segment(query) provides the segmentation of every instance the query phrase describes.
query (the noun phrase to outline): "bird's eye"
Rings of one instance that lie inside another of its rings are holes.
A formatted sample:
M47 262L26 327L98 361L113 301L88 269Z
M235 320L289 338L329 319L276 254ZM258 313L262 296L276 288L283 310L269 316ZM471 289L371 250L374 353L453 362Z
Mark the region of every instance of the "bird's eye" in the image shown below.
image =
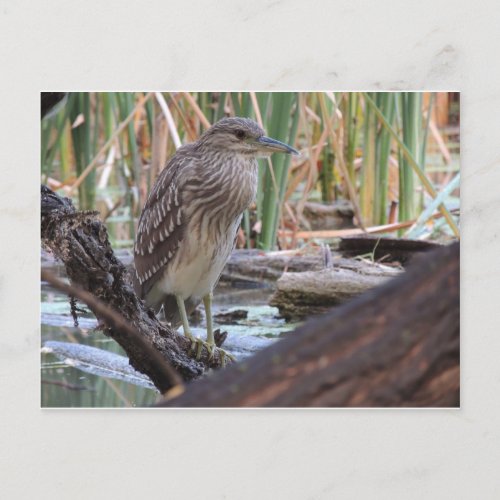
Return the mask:
M239 129L235 131L235 134L238 139L244 139L246 136L245 130Z

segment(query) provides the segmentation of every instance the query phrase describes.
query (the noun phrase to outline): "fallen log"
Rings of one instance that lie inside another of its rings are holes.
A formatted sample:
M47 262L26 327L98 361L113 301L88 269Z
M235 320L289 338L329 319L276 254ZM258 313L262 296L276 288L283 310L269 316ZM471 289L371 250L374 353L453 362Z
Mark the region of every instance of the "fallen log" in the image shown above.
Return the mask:
M415 255L432 250L441 246L437 243L428 241L385 237L380 237L368 235L347 237L341 238L338 250L345 257L352 257L362 255L371 254L373 259L400 263L403 265L407 265Z
M318 270L323 268L324 266L320 251L316 249L307 252L301 251L286 251L266 252L255 249L249 250L237 250L233 252L222 273L221 277L221 281L232 282L237 281L254 283L262 285L272 285L286 270L295 271Z
M221 275L221 282L243 282L254 283L260 286L274 286L276 281L286 272L295 272L320 271L326 267L324 247L312 247L305 250L294 250L265 252L257 249L245 250L234 250ZM331 263L334 268L345 269L362 272L366 265L360 260L349 258L344 258L336 252L331 253Z
M455 243L420 256L404 274L323 316L311 320L275 344L246 361L234 365L209 377L187 385L183 395L162 402L160 406L173 407L445 407L459 407L459 244Z
M398 268L390 267L368 262L359 262L359 266L356 270L340 267L323 269L319 271L299 272L285 272L276 284L276 290L270 299L269 304L279 309L280 316L288 320L298 320L311 316L323 313L332 307L343 303L377 286L398 275L403 271Z

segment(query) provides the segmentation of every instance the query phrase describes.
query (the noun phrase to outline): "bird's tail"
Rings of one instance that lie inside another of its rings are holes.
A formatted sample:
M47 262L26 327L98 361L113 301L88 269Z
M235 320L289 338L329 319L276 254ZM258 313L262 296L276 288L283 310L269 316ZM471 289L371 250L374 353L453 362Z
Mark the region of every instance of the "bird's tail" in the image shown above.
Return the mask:
M166 321L174 328L176 328L181 325L182 322L180 313L178 308L176 299L174 295L167 295L163 302L163 309ZM188 317L195 309L201 300L190 297L185 301L186 312Z

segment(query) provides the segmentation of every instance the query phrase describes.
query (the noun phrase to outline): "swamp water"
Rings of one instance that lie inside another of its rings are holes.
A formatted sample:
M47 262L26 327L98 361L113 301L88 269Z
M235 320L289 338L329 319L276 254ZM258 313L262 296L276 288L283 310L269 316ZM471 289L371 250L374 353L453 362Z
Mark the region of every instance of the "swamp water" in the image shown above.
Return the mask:
M115 341L105 336L102 332L95 330L97 322L91 313L78 313L79 326L75 328L67 297L42 282L41 313L42 353L41 358L41 407L142 407L154 404L160 398L158 393L147 378L131 368L123 350ZM297 327L277 317L278 310L267 305L271 290L267 288L239 288L243 285L234 282L232 286L222 286L215 291L213 306L215 327L229 333L223 347L241 360L276 341L280 336ZM242 310L247 312L246 318L233 320L229 323L219 324L216 314ZM204 339L206 334L204 314L200 314L199 322L192 322L193 333ZM77 307L87 310L86 306L79 303Z

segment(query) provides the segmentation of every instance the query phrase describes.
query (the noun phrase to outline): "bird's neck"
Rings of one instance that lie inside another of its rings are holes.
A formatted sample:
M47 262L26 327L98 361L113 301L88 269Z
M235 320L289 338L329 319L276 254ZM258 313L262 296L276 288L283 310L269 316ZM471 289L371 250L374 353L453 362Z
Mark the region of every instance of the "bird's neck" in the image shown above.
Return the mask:
M242 153L229 150L217 150L208 155L202 157L206 158L206 168L215 168L222 171L234 168L256 170L258 165L254 154Z
M214 204L220 208L226 207L227 217L232 218L237 217L252 203L255 198L257 188L258 168L257 160L254 156L224 151L212 153L210 159L204 162L202 176L205 180L198 188L196 196L200 196L209 200L214 200Z

